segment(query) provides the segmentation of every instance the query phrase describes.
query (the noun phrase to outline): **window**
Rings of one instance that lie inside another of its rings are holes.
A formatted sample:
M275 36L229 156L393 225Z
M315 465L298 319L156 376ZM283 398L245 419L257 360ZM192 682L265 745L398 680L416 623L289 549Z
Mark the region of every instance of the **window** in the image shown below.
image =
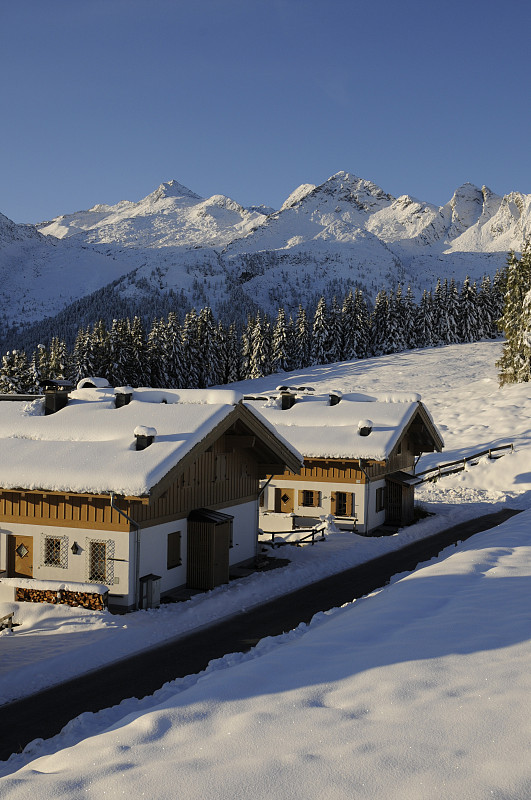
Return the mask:
M384 511L385 507L385 487L381 487L376 490L376 512Z
M68 565L68 538L65 536L45 536L43 540L43 562L45 566L56 567L66 569Z
M317 499L318 493L311 490L303 490L301 494L302 494L300 505L309 507L313 507L317 505Z
M181 532L179 531L168 534L167 541L167 569L171 569L181 565L182 564L181 553Z
M347 492L336 492L336 503L335 514L338 516L347 516Z
M105 582L107 575L106 565L107 555L107 547L105 542L93 541L89 545L89 580L97 582Z

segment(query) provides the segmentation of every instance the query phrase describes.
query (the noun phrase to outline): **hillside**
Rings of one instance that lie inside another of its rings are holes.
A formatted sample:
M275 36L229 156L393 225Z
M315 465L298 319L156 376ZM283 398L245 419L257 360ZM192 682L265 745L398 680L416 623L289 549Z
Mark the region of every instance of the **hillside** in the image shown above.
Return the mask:
M336 532L314 547L292 549L288 568L243 578L184 603L122 617L59 606L18 605L24 624L15 634L2 633L1 694L7 699L30 692L56 678L94 667L134 650L261 603L269 598L466 519L507 505L525 511L504 525L475 536L365 598L323 614L283 636L264 639L247 654L233 654L212 662L205 672L170 682L152 696L76 718L53 740L38 740L0 766L0 789L5 800L57 798L119 796L124 792L169 798L182 789L187 798L269 797L342 800L346 797L379 798L492 797L522 800L529 798L527 719L529 640L527 605L530 562L529 392L524 384L498 388L494 365L501 343L483 342L317 367L297 373L276 375L238 385L245 391L258 393L281 382L362 391L418 390L445 438L445 452L424 456L418 469L505 442L515 442L515 453L493 462L485 458L479 465L418 490L421 500L434 516L391 537L369 538Z
M17 225L0 216L0 270L3 322L25 324L58 312L73 301L114 282L113 294L139 303L174 290L186 305L211 305L217 314L245 316L248 310L259 307L273 314L281 304L291 311L301 302L310 307L321 294L342 296L350 286L360 286L371 299L380 288L395 287L397 283L411 284L416 294L433 287L438 276L462 281L467 274L476 281L502 267L509 249L520 250L531 229L531 195L512 193L501 198L488 189L465 184L457 189L449 202L440 207L405 196L395 198L369 181L341 171L319 186L304 184L292 193L278 211L261 207L247 209L221 194L204 199L174 180L164 184L138 202L124 201L112 206L101 204L85 211L64 215L34 227Z

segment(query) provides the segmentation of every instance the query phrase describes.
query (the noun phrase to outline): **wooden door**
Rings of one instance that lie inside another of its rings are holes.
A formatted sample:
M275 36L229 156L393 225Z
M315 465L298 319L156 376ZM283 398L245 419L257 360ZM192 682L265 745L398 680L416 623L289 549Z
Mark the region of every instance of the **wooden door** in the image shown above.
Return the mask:
M385 521L390 524L400 524L403 522L402 507L402 488L401 484L391 481L387 481L386 483L387 493L386 491L387 499L386 516Z
M294 508L294 489L275 488L275 512L288 513L293 512Z
M33 578L33 536L8 535L8 577L16 577Z
M216 525L214 531L214 552L213 575L213 587L229 582L229 553L232 523L228 522L222 524Z
M203 590L208 590L229 581L229 555L231 528L232 522L224 522L220 524L210 521L193 520L188 522L187 571L187 585L191 588Z

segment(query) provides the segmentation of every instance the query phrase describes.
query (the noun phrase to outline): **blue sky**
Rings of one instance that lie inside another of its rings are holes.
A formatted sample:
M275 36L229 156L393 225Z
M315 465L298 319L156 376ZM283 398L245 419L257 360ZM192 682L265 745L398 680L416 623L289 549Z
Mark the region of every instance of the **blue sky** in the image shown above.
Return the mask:
M163 181L175 178L204 197L221 192L246 205L262 203L276 207L301 183L320 183L341 169L374 181L395 196L406 193L440 205L449 200L455 188L467 180L501 194L514 190L531 193L531 170L529 32L531 13L527 2L380 0L187 0L19 0L2 4L0 27L0 67L2 98L0 212L18 222L36 222L101 203L141 199Z

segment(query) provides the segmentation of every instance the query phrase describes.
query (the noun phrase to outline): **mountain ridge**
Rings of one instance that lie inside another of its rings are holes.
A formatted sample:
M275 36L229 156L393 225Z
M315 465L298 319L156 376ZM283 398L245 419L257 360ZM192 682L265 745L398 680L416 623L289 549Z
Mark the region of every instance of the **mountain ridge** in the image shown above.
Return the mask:
M139 201L123 200L114 205L98 204L89 209L59 216L34 226L18 225L0 214L1 321L4 325L29 323L54 313L111 282L118 296L142 298L172 290L191 305L206 305L244 315L251 306L274 314L279 304L290 310L313 301L321 294L339 294L357 285L371 297L381 288L394 287L398 282L410 284L417 295L434 285L438 277L478 279L503 267L508 250L520 251L531 230L531 196L514 191L501 197L487 187L464 182L445 205L438 206L405 194L396 198L374 183L341 170L319 185L301 183L277 210L258 206L247 208L221 193L205 199L176 180L166 181Z

